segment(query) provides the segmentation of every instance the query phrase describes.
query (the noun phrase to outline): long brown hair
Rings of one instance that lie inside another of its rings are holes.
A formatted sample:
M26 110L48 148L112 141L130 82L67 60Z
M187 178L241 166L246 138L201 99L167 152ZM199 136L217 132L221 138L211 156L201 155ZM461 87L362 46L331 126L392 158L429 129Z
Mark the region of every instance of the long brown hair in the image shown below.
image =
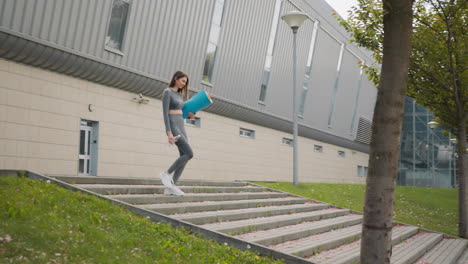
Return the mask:
M179 88L177 92L182 95L182 97L188 100L188 92L189 78L187 74L179 70L174 73L174 74L169 85L171 88L175 86L175 82L179 79L185 77L187 78L187 81L184 87L183 88Z

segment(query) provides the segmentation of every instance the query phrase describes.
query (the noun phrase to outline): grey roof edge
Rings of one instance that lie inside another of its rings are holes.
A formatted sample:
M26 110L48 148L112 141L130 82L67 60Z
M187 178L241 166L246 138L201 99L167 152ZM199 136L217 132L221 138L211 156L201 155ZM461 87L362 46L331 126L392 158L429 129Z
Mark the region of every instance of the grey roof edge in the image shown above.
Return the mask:
M26 171L21 171L23 176L35 180L40 180L55 184L68 190L77 191L106 200L113 204L119 205L124 207L130 211L155 222L165 222L174 227L181 227L187 230L198 233L205 238L214 240L221 244L224 244L232 246L242 250L247 250L263 256L270 256L275 259L283 260L285 263L294 264L314 264L314 263L303 258L274 250L259 244L247 242L229 235L215 231L202 228L186 221L175 219L159 213L141 208L131 204L124 202L81 188L60 180L31 171L25 170ZM19 177L19 170L0 170L0 177L2 177L14 175Z
M136 93L141 93L146 96L159 99L164 89L169 84L167 80L120 65L114 64L99 58L24 34L0 27L0 57L21 63L68 75L96 83ZM215 103L208 107L205 111L288 133L292 133L292 120L270 113L215 95L211 95ZM304 137L369 154L369 145L343 138L304 124L299 124L298 135ZM194 93L199 90L192 88L190 92Z

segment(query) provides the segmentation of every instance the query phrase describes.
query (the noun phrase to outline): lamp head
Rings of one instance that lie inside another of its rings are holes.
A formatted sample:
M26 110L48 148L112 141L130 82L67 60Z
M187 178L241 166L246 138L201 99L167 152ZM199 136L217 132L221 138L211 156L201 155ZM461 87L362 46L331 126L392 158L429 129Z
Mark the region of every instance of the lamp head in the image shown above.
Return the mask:
M432 129L436 128L439 124L439 123L435 121L431 121L426 124Z
M282 16L281 19L285 21L293 30L297 30L303 23L308 17L305 13L295 10L292 11Z

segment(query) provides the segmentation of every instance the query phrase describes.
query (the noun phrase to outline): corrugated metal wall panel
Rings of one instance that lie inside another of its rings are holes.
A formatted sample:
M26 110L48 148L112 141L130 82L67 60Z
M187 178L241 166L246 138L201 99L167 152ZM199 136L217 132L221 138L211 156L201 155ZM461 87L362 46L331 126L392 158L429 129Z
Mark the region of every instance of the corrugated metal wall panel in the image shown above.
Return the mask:
M364 116L366 118L370 120L372 120L375 105L377 96L377 91L374 87L373 83L367 79L367 77L366 76L363 80L358 106L358 115Z
M0 0L0 24L2 28L34 37L65 48L128 69L150 75L159 80L168 80L176 69L182 69L190 75L190 86L198 90L206 87L201 81L215 0L188 1L184 0L163 0L159 1L145 0L131 1L127 27L123 44L123 55L105 50L105 41L113 0ZM216 63L212 83L208 90L215 95L290 120L292 113L292 31L283 21L279 20L269 86L264 106L258 102L275 1L271 0L226 0ZM355 97L353 84L359 77L354 62L348 59L353 56L345 53L343 64L344 71L340 77L333 121L335 125L330 130L327 125L330 98L321 98L331 93L336 76L336 67L340 50L339 41L346 42L347 35L331 15L331 8L324 1L308 0L284 0L280 16L298 7L309 14L312 18L320 20L320 26L313 65L312 80L305 107L304 119L300 119L304 124L346 138L350 138L344 127L350 127L347 114L352 112L353 100L345 101L346 96ZM101 66L80 62L81 58L64 54L59 55L39 45L35 52L23 44L14 48L15 60L83 77L124 88L130 85L132 91L147 91L148 81L136 82L126 80L120 74L117 78ZM297 95L301 95L306 62L313 30L313 21L306 21L297 34ZM371 119L376 93L371 83L365 80L362 85L357 115ZM367 61L371 61L368 53L349 44L351 50ZM82 66L95 67L92 72ZM49 57L42 55L50 53Z
M82 39L84 27L86 24L87 17L89 13L87 9L88 9L88 1L86 0L81 0L78 4L76 15L77 16L72 19L76 21L74 25L75 29L71 32L69 32L69 36L70 35L68 39L72 41L68 44L68 45L74 49L79 50L80 50L81 43L85 40Z
M137 69L137 65L134 64L137 58L137 54L141 48L140 46L142 41L140 32L143 24L148 20L144 15L144 6L148 1L132 1L132 9L129 13L130 17L133 18L127 29L125 38L127 39L127 43L124 44L123 51L126 55L124 57L123 64L127 65L128 67ZM105 52L107 57L113 54ZM105 31L103 35L108 35Z
M57 33L57 38L56 43L62 46L66 47L70 47L71 46L67 46L67 40L70 35L70 34L74 34L76 33L71 31L73 30L71 23L71 18L75 12L76 11L74 7L77 2L78 1L68 0L63 0L63 3L60 14L60 20L58 21L59 25Z
M65 38L63 39L63 43L60 44L67 47L73 48L73 41L75 37L77 34L77 23L78 13L80 8L80 4L84 1L79 0L81 1L71 1L70 6L69 16L67 18L66 29Z
M149 18L145 21L145 26L143 30L143 39L140 52L138 56L138 60L140 67L140 69L144 72L148 72L148 68L146 65L146 60L151 50L149 47L150 38L152 35L151 33L154 21L155 16L151 16L151 11L154 10L157 3L157 1L151 1L146 9L147 11L147 15L145 15Z
M10 0L11 1L5 0L0 0L0 26L3 27L9 27L9 23L8 22L10 18L11 14L12 13L10 13L12 9L11 6L14 3Z
M212 93L232 100L239 101L251 106L257 106L258 99L265 60L266 50L267 48L275 2L270 0L254 1L242 0L240 1L226 1L224 15L221 30L217 53L216 64L214 69L212 82L214 86Z
M339 82L339 88L337 92L334 114L332 122L332 130L343 135L347 134L351 125L353 113L354 99L356 95L360 78L360 68L358 64L359 59L356 57L345 48L343 56L342 69Z
M100 12L95 13L97 23L94 25L97 29L95 36L94 44L92 52L95 56L109 60L116 63L122 64L113 60L121 60L120 56L118 56L113 53L109 52L104 49L105 45L105 39L107 32L108 24L110 19L111 11L113 0L103 0ZM131 49L131 45L130 47L129 44L130 39L128 33L128 28L130 28L132 24L130 20L132 17L129 18L129 23L127 26L127 30L126 35L123 41L123 50L125 54L126 49ZM141 1L133 1L134 5L132 4L130 8L130 12L132 12L132 8ZM84 35L84 39L88 38Z
M96 10L96 8L91 8L94 6L91 0L87 0L85 5L84 3L83 7L84 9L85 10L81 11L85 13L82 23L82 27L81 32L78 33L79 38L76 39L78 40L75 44L74 49L81 50L87 50L88 45L86 44L88 41L82 39L84 35L85 36L89 36L92 29L92 23Z
M26 4L26 0L19 0L14 2L14 9L12 13L12 22L11 26L13 26L13 29L18 31L21 32L23 21L25 17L24 15L26 10L25 11Z
M317 36L316 51L316 55L312 64L311 81L310 79L309 89L304 107L304 121L317 127L324 130L329 130L328 125L329 108L331 100L332 92L337 74L337 68L341 44L337 41L321 28L319 28Z
M154 12L154 16L156 19L155 26L150 33L154 38L153 42L153 47L150 48L151 52L147 56L151 59L149 67L149 72L152 74L161 74L156 72L160 69L159 65L161 64L161 58L157 55L158 51L156 50L164 50L164 44L167 37L163 32L170 29L167 27L167 23L165 23L169 18L169 8L170 4L166 1L160 1L156 7ZM166 12L160 14L155 10L166 10Z
M65 5L65 1L57 1L53 0L53 11L51 15L51 22L49 30L48 39L50 42L59 44L59 39L58 41L60 27L62 23L63 11L63 5Z
M293 34L291 29L284 21L280 19L278 26L276 49L273 55L270 82L265 100L266 106L266 111L271 112L277 115L290 119L292 118L292 100L293 56ZM297 75L296 92L299 97L305 70L306 63L313 31L313 22L307 19L297 32ZM288 2L284 2L280 16L297 9Z
M20 31L29 34L31 28L32 22L33 13L35 10L35 5L38 3L35 1L26 1L24 4L24 10L22 10L22 16L20 26Z
M200 87L199 82L200 82L204 57L206 50L206 43L210 27L213 2L208 0L198 1L189 1L177 0L172 2L162 1L155 6L154 12L149 12L148 17L155 16L154 23L147 26L148 30L139 34L151 34L151 42L145 50L146 43L140 42L137 49L142 50L142 55L147 57L150 61L131 59L130 61L126 58L123 63L133 68L141 69L146 68L145 72L167 79L171 78L174 71L180 69L187 71L190 77L191 85ZM128 52L128 58L136 58L135 49ZM135 35L134 39L140 39L145 36ZM148 19L148 23L151 23L152 19ZM130 32L134 29L130 27Z
M344 30L341 27L335 17L333 17L333 10L326 1L306 0L292 0L293 2L297 2L303 10L305 12L309 14L313 17L317 19L321 22L321 27L325 30L332 36L338 40L338 41L345 42L350 38L349 34Z
M44 5L43 12L41 16L38 16L37 20L39 20L37 32L35 31L32 33L36 33L36 35L32 35L37 37L44 40L48 40L49 36L48 37L49 31L51 18L52 16L53 6L55 6L51 0L45 0Z
M27 34L29 35L33 35L37 36L39 35L39 31L41 27L41 23L42 23L45 10L45 0L37 0L39 1L35 1L34 9L32 10L35 10L32 15L31 20L31 24L29 30Z

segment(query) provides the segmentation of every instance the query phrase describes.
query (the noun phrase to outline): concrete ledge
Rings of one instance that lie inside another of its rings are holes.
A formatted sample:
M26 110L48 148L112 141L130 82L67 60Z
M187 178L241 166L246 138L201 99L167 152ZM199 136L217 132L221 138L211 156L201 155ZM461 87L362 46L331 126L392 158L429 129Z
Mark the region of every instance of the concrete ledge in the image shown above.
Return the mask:
M271 248L290 254L295 255L301 257L306 257L314 255L317 252L324 250L335 248L342 245L350 243L357 240L361 238L362 224L352 226L316 235L314 235L301 239L287 242L271 246Z
M110 195L127 194L163 194L165 186L161 185L130 185L108 184L73 184L79 187L85 189L87 189L100 194ZM233 187L211 186L185 186L179 185L178 187L182 190L187 193L229 193L252 192L265 192L269 190L263 187Z
M148 205L143 205L144 208L161 213L168 214L175 214L195 212L210 211L251 208L280 205L302 204L308 201L304 198L296 198L280 197L282 198L258 199L235 201L215 201L205 202L183 203L152 204Z
M467 248L462 255L457 262L457 264L464 264L468 263L468 248Z
M442 240L442 234L434 233L420 233L407 240L403 241L394 247L392 251L391 264L412 264L421 257L438 243Z
M236 221L217 223L203 225L203 227L220 232L227 233L234 233L239 232L240 229L244 231L240 233L252 232L258 230L265 230L279 227L289 225L295 224L306 221L313 221L323 219L327 219L348 214L350 210L340 209L327 209L323 210L288 215L284 215L252 219Z
M52 177L65 182L73 184L116 184L139 185L162 185L162 184L158 177L148 178L125 178L117 177L77 176L58 176L46 175ZM221 186L242 187L248 184L244 182L231 182L209 181L186 180L182 180L178 182L185 186Z
M326 264L350 264L359 262L360 258L360 240L343 246L338 249L337 248L324 251L310 257L308 259L315 263ZM418 228L413 226L395 226L392 235L392 246L412 236L418 232Z
M468 250L467 248L468 244L468 240L458 239L445 238L416 262L418 264L428 263L435 264L456 264L457 259L462 255L465 250ZM468 258L466 262L468 264Z
M354 225L360 224L363 218L359 215L345 215L347 216L336 217L336 218L302 223L290 226L277 228L264 231L259 231L237 236L236 237L247 241L252 242L266 246L278 244L302 238L309 236L326 232Z
M311 205L297 204L295 205L285 205L254 208L230 210L212 211L204 212L173 215L174 218L179 219L200 225L215 223L235 223L242 220L249 219L252 221L258 221L268 217L280 215L281 216L290 216L299 213L314 211L326 208L326 205ZM237 233L238 231L231 230L230 233ZM220 232L225 232L221 230L217 230Z
M287 197L287 194L270 192L263 192L247 193L241 192L243 193L212 193L208 194L204 193L187 193L183 196L157 195L159 194L143 194L121 195L108 195L107 197L129 203L137 205L147 204L162 203L171 203L192 202L215 201L245 200L252 199L261 199L274 198Z

